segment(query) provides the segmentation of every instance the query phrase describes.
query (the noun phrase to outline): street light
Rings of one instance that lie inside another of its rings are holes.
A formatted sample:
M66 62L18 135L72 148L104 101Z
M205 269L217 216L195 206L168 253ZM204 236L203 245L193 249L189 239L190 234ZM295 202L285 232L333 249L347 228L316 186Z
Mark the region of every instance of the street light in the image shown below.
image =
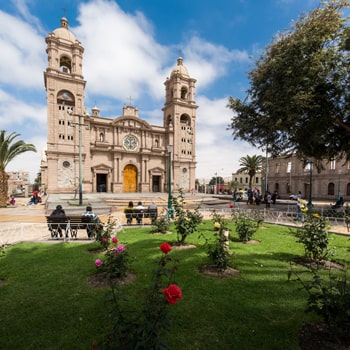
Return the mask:
M311 210L313 206L312 203L312 172L313 162L311 161L307 161L307 163L309 166L310 183L309 192L309 196L308 203L307 205L309 210Z
M167 146L168 156L169 154L168 161L168 219L173 218L174 216L172 204L172 194L171 183L172 179L171 175L172 169L172 159L173 145L169 145Z
M83 125L81 122L81 118L85 117L84 116L79 114L74 114L72 110L70 109L68 109L68 114L72 116L76 116L79 117L79 122L77 123L71 123L74 125L78 125L79 127L79 173L79 206L82 206L83 202L82 185L82 133L81 126Z
M338 173L338 193L337 200L339 203L341 195L340 191L341 193L340 188L340 182L341 170L339 170Z
M269 168L268 157L268 150L266 145L266 152L265 159L266 157L265 161L266 163L265 167L266 165L265 176L265 193L269 192L268 191L268 172Z

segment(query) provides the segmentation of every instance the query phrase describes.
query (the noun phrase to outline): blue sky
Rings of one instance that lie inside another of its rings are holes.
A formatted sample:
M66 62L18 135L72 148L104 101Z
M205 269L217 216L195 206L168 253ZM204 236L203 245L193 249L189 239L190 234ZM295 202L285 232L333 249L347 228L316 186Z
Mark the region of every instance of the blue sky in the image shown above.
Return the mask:
M101 116L114 118L121 115L123 105L131 102L138 107L140 117L155 125L162 125L163 118L161 109L164 103L164 81L176 64L177 57L182 56L191 77L196 78L197 128L197 168L196 177L201 181L217 175L226 178L239 168L239 159L245 155L263 154L263 150L255 149L246 143L232 140L231 132L226 130L232 115L231 109L226 108L229 96L244 98L248 86L247 74L258 57L277 34L291 27L292 22L319 5L319 0L136 0L92 0L88 1L66 0L14 0L0 2L0 129L20 133L23 141L36 145L38 152L21 155L7 167L6 171L30 171L32 179L39 170L41 154L46 145L46 96L43 74L47 65L45 37L60 25L60 18L64 16L68 19L70 29L85 48L83 67L84 78L87 82L85 106L89 111L96 105L100 110Z

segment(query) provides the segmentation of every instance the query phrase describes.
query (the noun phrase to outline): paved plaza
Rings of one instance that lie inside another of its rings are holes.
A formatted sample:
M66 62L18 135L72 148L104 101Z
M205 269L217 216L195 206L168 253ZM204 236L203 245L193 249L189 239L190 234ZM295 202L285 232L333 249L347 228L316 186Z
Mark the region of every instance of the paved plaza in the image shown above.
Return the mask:
M146 206L153 202L157 205L160 213L167 207L167 194L163 193L151 194L137 194L137 199L135 201L135 194L120 194L117 198L115 194L101 194L98 193L86 195L83 199L83 206L77 206L77 199L70 195L52 195L44 199L42 203L35 205L28 205L29 200L26 198L17 198L15 206L10 206L6 208L0 208L0 245L15 244L21 242L62 242L64 239L52 239L47 225L45 216L50 214L57 204L62 205L66 212L66 216L73 215L78 215L85 211L85 205L91 205L103 222L106 222L109 216L113 217L120 227L127 229L125 216L123 210L129 200L133 200L135 204L139 199ZM204 216L208 219L214 209L220 212L229 214L231 210L229 206L231 202L229 198L201 194L189 195L185 199L188 206L192 208L201 205ZM294 210L295 203L281 202L267 211L266 221L283 225L293 225L292 220L285 220L283 214L287 210ZM350 235L346 227L344 220L340 220L332 223L331 232L344 235ZM87 239L85 230L78 230L77 242L92 242ZM240 202L235 208L247 209L252 207ZM150 224L146 219L144 224Z

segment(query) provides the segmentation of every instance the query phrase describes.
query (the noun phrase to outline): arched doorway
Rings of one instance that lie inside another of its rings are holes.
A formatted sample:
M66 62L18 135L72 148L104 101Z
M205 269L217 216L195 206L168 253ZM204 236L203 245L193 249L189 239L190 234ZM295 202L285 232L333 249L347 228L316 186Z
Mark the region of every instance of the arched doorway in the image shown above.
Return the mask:
M128 164L124 169L124 175L123 188L123 192L137 192L137 168L133 165Z

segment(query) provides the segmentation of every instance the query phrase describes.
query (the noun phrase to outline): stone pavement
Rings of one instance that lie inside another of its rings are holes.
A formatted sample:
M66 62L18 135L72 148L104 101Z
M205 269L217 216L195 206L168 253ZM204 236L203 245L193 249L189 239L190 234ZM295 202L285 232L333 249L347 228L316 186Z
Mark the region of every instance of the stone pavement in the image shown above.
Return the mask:
M110 215L121 225L126 225L126 219L123 211L129 200L133 200L135 204L140 200L146 206L153 202L158 206L160 212L167 207L167 193L144 194L138 193L111 194L103 193L94 193L92 194L84 194L83 199L83 206L78 206L78 199L71 194L54 194L44 198L42 203L35 205L29 205L29 198L16 198L16 202L14 206L9 206L6 208L0 208L0 245L6 245L13 244L25 241L42 242L62 242L62 239L52 239L47 225L45 216L50 214L56 207L59 203L63 208L67 216L72 215L78 215L84 212L87 205L91 205L94 212L98 215L102 222L106 222ZM78 230L78 242L92 242L87 239L86 230ZM146 225L149 219L144 219ZM197 200L202 200L199 196Z
M78 207L69 201L72 196L67 200L66 195L51 195L40 204L34 205L28 205L28 199L21 198L17 198L15 206L10 206L6 208L0 208L0 246L26 241L41 242L62 242L62 239L57 240L51 238L47 225L45 215L49 215L53 209L57 204L61 204L65 210L67 215L72 214L76 215L85 211L85 206ZM95 213L96 211L103 222L107 220L110 214L119 224L124 226L126 222L123 210L128 201L134 199L135 194L118 194L118 200L115 194L103 197L99 194L89 194L87 198L84 197L84 204L91 204ZM209 218L211 211L216 208L226 210L229 214L228 199L218 200L218 197L207 195L198 195L192 196L188 195L185 202L195 205L202 203L206 203L206 218ZM144 205L155 201L160 211L167 206L167 194L137 194L138 198L143 201ZM344 223L340 221L332 224L331 232L343 235L350 235ZM85 230L78 230L78 242L92 242L87 239ZM290 222L282 222L268 221L286 225L294 225Z

